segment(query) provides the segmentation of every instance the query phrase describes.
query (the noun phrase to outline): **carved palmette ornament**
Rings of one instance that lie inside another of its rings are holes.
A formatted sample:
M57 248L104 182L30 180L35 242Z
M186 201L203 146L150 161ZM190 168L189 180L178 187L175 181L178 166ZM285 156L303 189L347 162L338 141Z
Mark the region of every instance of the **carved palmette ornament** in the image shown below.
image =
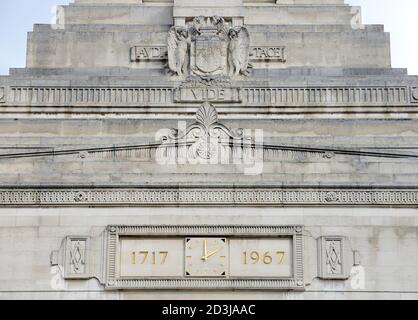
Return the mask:
M170 149L174 148L176 151L173 157L178 157L179 150L183 150L185 155L190 159L212 160L213 159L219 160L219 157L228 157L230 148L235 144L241 145L245 142L251 144L252 138L244 136L244 129L231 130L218 122L218 115L216 110L210 103L206 102L197 110L195 123L188 126L184 132L180 132L176 130L172 129L170 134L162 137L162 145L159 149L160 152L165 153L165 156L170 156Z
M249 62L250 54L250 36L248 30L244 27L233 27L221 17L216 16L212 17L198 17L183 27L174 26L170 29L167 40L168 46L168 66L171 73L180 76L199 76L205 78L224 76L248 75L250 66Z

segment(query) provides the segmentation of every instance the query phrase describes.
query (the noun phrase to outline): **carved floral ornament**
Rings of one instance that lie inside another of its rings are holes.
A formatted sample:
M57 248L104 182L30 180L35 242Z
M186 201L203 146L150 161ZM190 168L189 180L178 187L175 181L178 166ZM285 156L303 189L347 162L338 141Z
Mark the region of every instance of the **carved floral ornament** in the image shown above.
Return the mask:
M175 26L171 28L168 34L168 65L172 74L180 76L218 77L227 76L234 77L240 75L248 75L250 66L249 62L250 56L250 36L248 30L244 27L234 27L222 17L215 16L213 17L197 17L183 27Z
M216 109L210 103L206 102L196 111L196 122L188 126L184 132L172 128L169 134L162 137L162 146L159 150L159 155L157 155L157 159L165 158L169 152L170 146L178 150L177 152L182 153L181 148L185 152L188 159L199 159L204 160L215 159L219 159L223 157L229 157L229 153L230 147L236 146L243 147L251 147L253 144L252 138L244 134L245 130L241 129L230 129L218 122L218 115Z

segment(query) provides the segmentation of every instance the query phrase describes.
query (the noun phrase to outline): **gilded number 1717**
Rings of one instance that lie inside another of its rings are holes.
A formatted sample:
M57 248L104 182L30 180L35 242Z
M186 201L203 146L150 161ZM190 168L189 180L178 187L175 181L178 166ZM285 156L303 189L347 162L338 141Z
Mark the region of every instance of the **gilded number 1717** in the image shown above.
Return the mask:
M137 264L137 260L140 260L140 264L145 264L148 262L153 265L159 264L164 265L166 261L168 255L168 251L161 251L157 252L153 251L152 252L148 251L141 251L137 253L137 252L133 251L131 254L131 263L133 264Z

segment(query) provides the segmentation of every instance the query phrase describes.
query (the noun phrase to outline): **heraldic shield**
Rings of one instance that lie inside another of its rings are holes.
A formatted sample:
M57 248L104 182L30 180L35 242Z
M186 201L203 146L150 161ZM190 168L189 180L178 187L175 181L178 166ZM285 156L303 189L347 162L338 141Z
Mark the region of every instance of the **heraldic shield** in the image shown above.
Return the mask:
M228 42L224 39L215 34L203 34L193 39L191 46L191 66L193 73L201 76L212 75L225 75L227 74Z

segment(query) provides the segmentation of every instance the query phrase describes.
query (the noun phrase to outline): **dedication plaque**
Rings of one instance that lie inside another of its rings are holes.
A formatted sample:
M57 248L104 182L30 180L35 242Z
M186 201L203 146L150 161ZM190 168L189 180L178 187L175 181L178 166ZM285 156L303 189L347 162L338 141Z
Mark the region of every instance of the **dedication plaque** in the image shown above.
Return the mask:
M255 290L259 289L270 290L304 290L303 269L303 226L297 226L134 226L108 226L107 231L106 278L106 290L116 289L165 289L188 290L204 289L223 290Z

